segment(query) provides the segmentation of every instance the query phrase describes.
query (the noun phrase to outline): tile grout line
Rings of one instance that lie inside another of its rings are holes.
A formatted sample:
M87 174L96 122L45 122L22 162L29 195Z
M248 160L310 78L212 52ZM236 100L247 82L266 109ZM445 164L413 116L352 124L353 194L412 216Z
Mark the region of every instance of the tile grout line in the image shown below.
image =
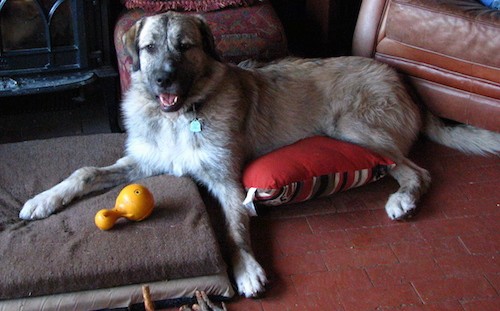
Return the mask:
M497 296L500 295L499 291L497 289L494 285L483 272L482 276L487 282L494 290L496 292Z
M414 282L410 282L409 281L410 285L416 294L419 298L422 304L424 305L426 304L423 298L415 286Z
M462 240L460 235L456 237L460 243L465 249L469 255L474 255L469 249L463 240Z
M361 268L363 269L363 271L370 282L372 286L372 288L375 288L375 285L367 270L366 271L366 267Z

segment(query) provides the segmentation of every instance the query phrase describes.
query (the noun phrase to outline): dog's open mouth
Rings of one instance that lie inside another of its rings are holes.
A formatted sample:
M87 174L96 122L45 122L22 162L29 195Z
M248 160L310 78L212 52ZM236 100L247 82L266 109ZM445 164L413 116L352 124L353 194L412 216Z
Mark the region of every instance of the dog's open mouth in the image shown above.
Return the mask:
M178 110L181 106L181 102L180 98L177 94L163 93L159 95L158 96L161 105L160 106L161 110L165 112L174 112Z

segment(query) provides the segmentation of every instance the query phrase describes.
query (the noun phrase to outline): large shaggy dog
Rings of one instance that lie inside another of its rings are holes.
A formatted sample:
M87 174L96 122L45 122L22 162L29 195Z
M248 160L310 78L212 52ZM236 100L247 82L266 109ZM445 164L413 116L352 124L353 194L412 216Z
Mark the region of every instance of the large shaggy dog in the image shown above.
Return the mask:
M437 141L470 152L498 152L500 148L500 135L466 126L447 128L435 117L429 114L424 127L419 111L395 72L387 66L368 59L353 57L325 59L288 59L267 65L235 66L221 63L214 48L213 37L206 23L198 16L167 13L141 19L124 35L124 41L133 60L132 85L123 102L126 129L128 134L125 156L109 167L86 167L78 170L59 184L27 201L19 215L25 219L38 219L46 217L78 196L137 179L157 174L187 175L206 186L221 203L226 220L233 272L239 292L246 296L253 296L262 291L266 282L266 275L252 253L249 235L249 216L242 204L245 195L241 180L243 166L248 160L311 135L325 135L358 144L393 159L398 165L389 173L400 183L400 188L390 196L386 205L387 214L393 219L400 219L413 212L420 197L429 186L430 177L427 171L413 163L406 156L421 130Z

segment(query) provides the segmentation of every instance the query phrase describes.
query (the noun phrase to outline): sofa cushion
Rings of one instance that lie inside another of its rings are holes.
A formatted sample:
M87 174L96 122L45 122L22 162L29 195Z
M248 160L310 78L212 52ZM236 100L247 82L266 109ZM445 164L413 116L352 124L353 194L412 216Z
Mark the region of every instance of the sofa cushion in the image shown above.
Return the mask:
M385 38L378 43L377 52L406 58L415 62L425 63L442 71L447 70L465 76L452 81L447 77L441 78L452 83L455 88L467 90L473 89L480 94L500 99L500 95L497 88L482 84L480 80L485 80L500 84L500 52L500 42L498 38L500 31L500 12L495 10L488 10L483 6L475 1L462 1L442 2L414 0L393 0L390 6L385 27ZM417 54L414 49L419 49ZM470 77L467 81L464 77ZM393 47L397 44L398 48Z

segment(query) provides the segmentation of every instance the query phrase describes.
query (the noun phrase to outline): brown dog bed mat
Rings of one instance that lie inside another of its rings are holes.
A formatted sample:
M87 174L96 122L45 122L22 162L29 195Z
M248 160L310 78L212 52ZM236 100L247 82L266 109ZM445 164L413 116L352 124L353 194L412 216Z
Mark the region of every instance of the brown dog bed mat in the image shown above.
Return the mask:
M149 285L152 299L162 305L194 296L195 290L203 290L214 297L229 298L234 294L226 272L226 268L203 202L196 186L190 179L161 175L138 181L153 193L155 204L153 212L147 219L136 223L121 218L110 231L99 231L94 222L94 216L102 208L113 208L118 194L125 184L105 192L87 196L74 202L64 209L43 220L25 222L17 217L25 200L54 185L82 166L103 166L112 164L122 155L125 134L101 134L88 136L69 137L0 145L0 310L91 310L107 308L126 308L142 302L141 285Z

